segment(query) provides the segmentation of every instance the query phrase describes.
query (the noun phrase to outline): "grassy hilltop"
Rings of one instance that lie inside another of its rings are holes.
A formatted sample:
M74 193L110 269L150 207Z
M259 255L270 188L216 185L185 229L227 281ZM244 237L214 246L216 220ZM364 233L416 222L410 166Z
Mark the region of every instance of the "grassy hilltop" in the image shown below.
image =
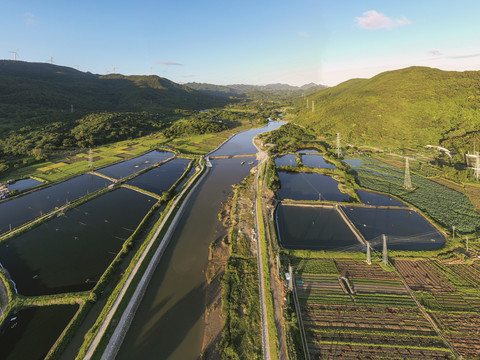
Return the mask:
M471 146L476 135L480 130L480 71L455 72L445 71L424 67L411 67L382 73L370 79L352 79L334 87L319 91L307 97L309 105L308 109L304 98L296 122L302 125L313 128L316 132L329 135L340 132L343 138L349 141L365 145L377 145L387 147L436 145L440 144L458 150ZM316 103L312 112L312 101Z

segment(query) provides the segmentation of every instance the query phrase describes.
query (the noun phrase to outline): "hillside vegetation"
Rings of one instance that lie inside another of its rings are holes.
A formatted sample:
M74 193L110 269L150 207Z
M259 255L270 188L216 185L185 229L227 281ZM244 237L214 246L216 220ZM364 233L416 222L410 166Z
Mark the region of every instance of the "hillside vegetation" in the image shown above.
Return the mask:
M474 145L464 139L473 140L480 130L480 72L475 71L457 72L450 72L424 67L411 67L382 73L370 79L353 79L311 95L299 102L300 108L296 122L313 129L318 133L332 136L339 131L343 139L357 144L387 147L415 147L429 144L446 146L460 152ZM316 109L312 112L312 101Z
M0 172L32 162L46 159L47 154L57 151L95 146L116 141L138 137L164 128L176 120L197 110L226 105L229 100L200 92L157 76L128 76L113 74L103 76L82 72L71 68L41 63L2 60L0 64Z

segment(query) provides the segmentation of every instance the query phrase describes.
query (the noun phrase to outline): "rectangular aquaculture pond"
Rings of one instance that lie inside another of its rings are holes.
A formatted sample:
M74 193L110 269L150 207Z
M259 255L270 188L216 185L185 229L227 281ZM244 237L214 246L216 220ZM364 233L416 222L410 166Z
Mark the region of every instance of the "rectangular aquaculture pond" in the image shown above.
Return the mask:
M278 194L281 199L304 200L321 200L336 201L340 202L349 200L350 196L341 192L338 187L339 183L331 177L317 173L303 173L279 171L278 173L281 185Z
M101 188L108 186L111 182L98 176L88 174L84 174L63 182L30 193L23 196L0 203L0 234L8 231L10 227L14 228L38 217L66 204Z
M57 305L53 306L35 307L25 309L8 317L0 330L0 359L7 360L33 360L44 359L61 334L67 326L75 314L78 309L78 305Z
M377 249L381 249L382 245L382 234L387 235L387 247L396 250L429 250L436 249L444 245L445 239L443 235L422 216L414 211L406 209L385 209L358 207L350 207L346 206L344 211L354 225L371 244Z
M357 190L357 194L358 194L360 199L363 203L367 205L380 206L390 206L407 207L408 205L399 200L396 199L390 196L377 193L370 191L361 190Z
M36 227L16 237L0 243L0 262L9 272L21 295L40 295L89 290L93 287L120 250L125 240L131 235L145 215L156 202L153 198L126 188L121 188L96 198Z
M174 153L170 152L157 151L155 150L148 153L132 159L113 165L97 170L97 172L116 179L120 179L126 177L146 168L153 165L163 161L175 155Z
M349 250L348 247L353 247L357 250L361 249L362 245L336 209L331 207L296 206L280 204L277 208L276 213L276 220L280 241L282 247L288 249L325 250Z
M179 158L175 158L160 166L146 172L128 181L127 184L140 188L159 195L168 190L180 177L184 172L191 160Z

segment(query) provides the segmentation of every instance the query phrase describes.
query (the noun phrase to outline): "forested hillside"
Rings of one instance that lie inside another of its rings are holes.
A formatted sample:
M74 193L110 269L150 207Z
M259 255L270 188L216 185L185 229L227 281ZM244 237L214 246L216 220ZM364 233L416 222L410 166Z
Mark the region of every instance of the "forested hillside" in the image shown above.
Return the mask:
M2 60L0 64L0 172L17 161L29 162L42 159L52 151L78 147L87 147L144 135L150 132L159 130L190 111L222 106L228 103L227 99L206 94L157 76L125 76L118 74L102 76L82 72L71 68L41 63L32 63Z
M459 152L470 148L480 129L480 72L475 71L457 72L450 72L424 67L411 67L404 69L382 73L370 79L353 79L309 96L298 103L300 109L296 122L305 126L313 128L316 132L332 136L339 131L343 139L359 144L389 147L436 145L441 144ZM314 101L314 111L311 110Z

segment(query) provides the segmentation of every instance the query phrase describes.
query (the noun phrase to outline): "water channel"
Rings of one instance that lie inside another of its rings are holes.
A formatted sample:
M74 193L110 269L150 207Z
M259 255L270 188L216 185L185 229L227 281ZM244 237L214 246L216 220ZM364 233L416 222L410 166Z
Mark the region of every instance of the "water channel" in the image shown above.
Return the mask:
M213 167L190 201L163 257L153 277L117 356L118 360L135 358L144 359L198 359L202 345L204 326L205 296L206 279L204 274L208 261L208 247L211 242L225 235L225 229L218 219L221 203L231 194L232 186L242 180L256 163L252 157L221 159L212 160ZM249 130L234 136L210 156L223 156L245 154L252 154L257 151L252 144L252 138L260 133L278 128L284 122L271 122L263 128Z

